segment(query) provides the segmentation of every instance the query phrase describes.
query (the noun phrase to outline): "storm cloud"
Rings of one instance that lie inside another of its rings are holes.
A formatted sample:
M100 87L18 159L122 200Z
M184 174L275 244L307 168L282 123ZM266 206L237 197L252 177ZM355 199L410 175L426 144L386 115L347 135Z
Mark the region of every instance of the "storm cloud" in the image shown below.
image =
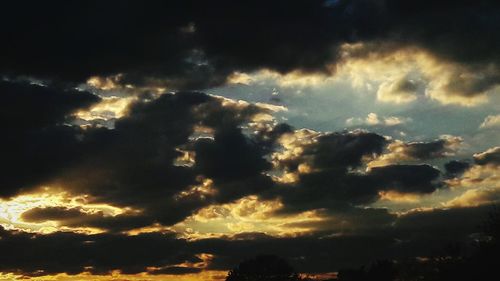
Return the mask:
M6 4L2 13L2 25L7 26L0 35L9 41L0 48L3 54L1 71L6 75L27 75L45 79L82 82L93 76L111 76L120 74L122 84L162 84L175 89L204 88L223 83L231 72L270 69L283 73L294 71L315 72L330 71L326 65L337 62L339 55L339 48L342 44L364 42L377 46L376 52L388 52L388 48L378 42L391 42L390 49L415 46L429 51L439 58L476 68L493 64L497 70L500 57L493 51L500 43L497 31L500 23L496 16L500 7L496 1L420 1L367 0L345 1L237 1L218 0L209 2L199 1L166 2L162 1L90 1L80 2L52 1L44 4L19 2ZM464 84L472 95L498 84L498 72L472 84Z
M119 234L103 234L87 235L74 233L32 234L1 229L0 249L11 254L2 256L1 270L5 272L20 272L25 275L33 275L61 273L76 274L83 272L91 272L95 274L106 274L113 270L120 270L124 273L150 272L148 274L182 274L204 270L229 270L241 260L260 254L273 253L285 256L302 272L328 272L373 261L373 257L400 258L429 255L433 250L440 250L443 243L451 241L465 243L471 243L470 233L477 231L479 226L476 222L488 214L492 206L477 208L461 208L453 210L440 210L409 214L393 220L394 224L382 227L377 230L340 237L321 237L321 233L316 235L291 238L279 238L257 233L238 234L231 239L215 238L192 241L176 238L173 233L148 233L131 236ZM214 256L204 267L188 266L180 266L180 264L195 264L201 262L200 253L209 253ZM153 267L162 269L146 269Z
M47 179L69 164L77 160L81 155L78 149L82 143L79 138L82 132L79 128L65 125L70 121L70 114L79 109L84 109L94 103L98 102L99 98L89 92L84 92L55 85L43 86L25 81L12 81L2 80L0 84L0 113L2 137L0 141L0 151L4 168L0 182L1 187L0 192L0 197L7 197L16 194L19 189L31 187Z

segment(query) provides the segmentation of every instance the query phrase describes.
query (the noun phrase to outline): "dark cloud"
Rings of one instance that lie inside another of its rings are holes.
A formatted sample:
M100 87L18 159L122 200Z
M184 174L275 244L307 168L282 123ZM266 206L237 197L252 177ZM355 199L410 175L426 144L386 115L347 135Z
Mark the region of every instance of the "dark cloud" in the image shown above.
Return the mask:
M303 151L299 157L290 158L281 160L279 165L285 167L291 171L295 171L301 163L306 163L310 165L315 169L324 170L329 170L333 173L335 169L339 173L346 173L348 169L358 167L361 163L362 157L381 153L387 141L384 137L373 133L363 132L354 132L332 133L319 136L313 143L301 145Z
M414 142L405 144L405 153L412 158L423 160L435 158L443 157L447 149L447 141L444 139L434 141L430 142Z
M173 267L168 267L161 269L151 271L150 274L161 274L178 275L189 274L198 273L202 271L202 269L201 268L191 267L171 266Z
M58 220L69 226L93 226L115 231L145 226L155 223L170 225L182 220L196 210L211 203L228 202L249 194L255 194L272 186L272 181L261 173L271 166L263 157L279 134L283 125L267 132L260 132L258 138L247 134L240 127L249 122L255 114L269 112L254 105L233 103L200 93L189 93L165 94L153 101L140 99L128 108L128 115L117 120L113 129L90 127L85 129L72 125L70 114L79 109L83 109L99 99L90 93L50 86L41 86L25 82L14 82L4 81L0 86L3 100L1 112L4 136L0 142L6 171L1 179L2 187L1 195L7 197L42 185L63 187L69 193L90 195L90 203L103 203L132 208L142 211L141 215L124 214L114 217L83 213L78 209L50 208L33 210L25 215L28 220ZM200 176L212 178L218 191L215 197L206 198L197 192L181 198L177 195L193 186L202 184ZM187 147L196 153L196 165L192 167L174 165L175 159L182 155L176 148ZM208 126L214 130L214 139L189 140L197 125Z
M277 140L283 135L288 133L292 133L293 131L293 127L285 123L279 123L270 130L266 130L258 132L257 138L261 145L269 150L272 150L276 145Z
M477 70L485 65L498 64L500 58L495 51L500 43L497 31L500 23L496 15L500 8L497 1L430 1L367 0L339 1L332 5L320 0L272 1L186 1L178 2L152 1L130 1L91 1L79 2L53 1L44 4L28 1L19 1L5 4L1 14L1 24L6 27L0 34L8 43L1 46L3 57L0 71L8 75L28 75L43 78L80 82L94 75L114 75L122 73L121 82L136 84L166 84L173 88L202 88L222 83L227 75L235 71L249 71L264 68L285 72L296 70L319 72L326 70L325 65L338 59L338 46L344 43L366 42L371 43L392 42L393 49L408 46L415 46L426 49L440 58L469 65ZM477 83L461 85L468 88L467 93L482 92L498 83L498 75L489 75ZM382 46L378 51L386 52Z
M372 168L369 174L379 185L382 189L399 191L405 193L431 193L436 190L439 186L438 180L440 175L440 171L432 166L426 165L389 165L385 166Z
M391 25L391 31L388 35L401 40L408 40L417 45L428 49L442 57L465 63L479 63L498 62L499 57L489 46L497 46L500 42L498 35L495 30L499 27L500 23L494 15L500 8L498 1L441 1L437 3L428 0L424 1L403 1L392 0L386 1L385 11L392 16L385 20ZM470 43L464 45L464 41ZM360 3L364 1L356 1Z
M387 251L394 243L391 237L364 235L360 236L351 236L329 237L307 236L292 238L261 237L251 240L238 240L230 241L218 239L209 239L198 241L194 246L202 251L208 248L213 249L213 253L215 258L208 268L227 270L234 267L241 261L262 254L275 254L287 258L298 272L307 272L312 273L327 272L331 272L348 265L357 265L364 261L368 262L376 256L386 256L390 255Z
M363 175L359 175L351 172L362 164L363 157L381 153L387 142L385 138L376 134L359 131L359 132L332 133L319 136L312 141L297 145L301 152L298 156L279 159L276 164L279 168L298 174L298 181L288 184L281 184L272 190L262 193L263 197L278 197L282 199L285 205L283 211L288 212L303 211L313 209L327 208L338 209L348 208L349 204L370 201L376 196L377 192L367 177ZM306 164L311 171L306 173L299 173L299 166Z
M335 167L350 168L358 167L361 163L362 156L368 156L381 153L382 149L387 142L385 138L374 133L363 133L337 133L329 134L319 137L314 144L305 147L304 156L314 155L313 164L315 168L322 169L330 169Z
M467 170L469 169L471 165L469 162L456 160L454 160L447 162L444 166L446 171L446 175L449 177L457 177L461 175Z
M436 140L415 142L405 142L397 140L390 143L387 148L387 152L383 156L378 159L376 159L374 163L398 163L420 163L423 161L449 157L453 155L457 152L463 141L460 137L447 136Z
M85 153L85 159L66 169L64 173L55 178L51 182L69 189L74 192L93 195L95 202L108 203L120 206L128 206L140 209L160 209L165 203L173 209L165 217L157 219L164 221L168 221L173 218L184 217L190 208L190 204L184 204L185 208L180 208L180 204L173 199L174 195L192 184L196 184L195 175L189 167L173 166L174 159L180 155L175 148L185 143L193 132L193 126L197 121L195 116L192 112L192 108L211 99L206 95L194 93L182 93L178 95L166 94L152 102L139 102L131 106L129 115L117 121L113 130L102 128L89 129L84 136L83 152ZM151 223L151 219L145 218L142 222L146 225Z
M43 86L25 81L13 81L1 80L0 85L0 114L2 137L0 141L0 153L2 157L2 177L0 177L0 197L7 197L16 194L20 188L29 188L54 175L70 163L76 161L81 155L78 150L81 144L80 137L83 132L79 129L65 124L71 120L69 115L79 109L84 109L100 99L88 92L69 89L56 85Z
M440 251L446 244L459 242L463 244L464 248L469 250L475 239L479 239L484 231L484 224L494 208L491 204L477 207L465 207L445 209L436 209L420 212L411 212L399 218L394 224L393 234L400 239L402 248L409 252L419 251L425 248L428 256L432 252Z
M204 253L213 255L206 269L227 270L234 267L241 261L260 254L272 253L287 257L299 272L331 272L340 268L358 266L380 258L424 257L432 254L433 250L438 250L448 243L453 242L471 243L475 233L481 232L480 222L488 217L488 213L493 209L489 206L413 212L391 219L393 223L386 223L381 227L349 235L331 235L328 231L311 235L295 237L273 237L257 233L249 233L237 235L232 239L218 238L189 241L177 238L171 234L150 233L131 236L120 234L102 234L88 235L73 233L56 233L41 235L5 230L0 231L0 250L5 253L0 260L0 271L33 275L62 273L75 274L85 271L89 271L95 274L105 274L113 270L121 270L125 273L147 272L146 267L158 267L150 274L179 274L199 272L201 267L179 265L201 263L199 254Z
M130 229L143 227L152 224L152 218L139 214L127 213L113 216L104 214L104 211L90 212L86 211L80 207L43 207L45 208L36 207L21 214L21 219L25 222L29 222L38 223L48 221L54 221L62 226L76 228L82 228L89 227L101 229L110 232L118 232Z
M70 220L77 219L87 214L79 208L52 207L48 207L44 208L37 207L29 210L23 213L21 217L23 221L30 222L37 222L51 220L55 220L59 221L64 220Z
M95 227L106 230L110 233L95 237L122 240L119 232L157 223L168 226L183 220L197 210L211 204L231 202L247 195L256 194L263 198L280 198L284 205L282 212L294 212L323 209L326 215L360 223L365 220L364 226L352 224L315 225L320 232L340 230L358 235L388 227L395 217L384 210L358 208L360 205L369 204L378 199L380 191L395 190L404 193L430 193L439 187L439 171L429 165L393 165L374 168L367 172L361 172L365 159L381 153L389 142L383 136L362 131L319 134L314 141L302 145L302 154L295 159L285 159L278 166L296 173L301 163L310 164L311 172L300 174L297 183L277 184L266 173L272 168L268 154L277 150L280 137L294 132L286 123L251 133L245 127L257 113L270 113L254 105L236 103L199 93L180 92L176 94L165 94L154 100L139 100L129 107L127 116L116 120L114 129L92 127L82 130L66 124L66 128L78 131L77 145L66 152L72 161L64 162L64 169L55 174L48 173L36 183L61 186L71 193L89 195L87 203L103 203L140 210L139 213L108 216L101 212L89 213L81 208L54 207L36 208L23 213L22 219L30 222L55 221L66 227ZM99 260L99 266L94 269L97 273L118 267L133 273L144 270L142 265L112 264L106 260ZM179 155L178 147L194 151L194 166L175 166L175 160ZM162 268L155 274L196 272L200 269L178 267L175 263L154 266ZM37 265L51 272L81 272L87 260L51 271L51 264ZM202 184L206 178L213 180L214 194L204 195L191 187ZM192 139L196 126L211 127L214 137ZM64 116L46 122L50 128L66 120ZM31 265L24 271L32 273L39 269ZM16 143L18 151L25 149L25 143ZM49 239L49 236L37 236L36 240ZM101 247L112 247L113 241L109 246L103 241ZM368 237L367 242L381 237ZM69 238L69 234L54 234ZM336 239L332 247L339 247ZM72 105L64 114L73 110ZM358 258L353 256L349 263ZM240 257L230 256L236 260ZM185 196L178 195L187 192Z
M114 129L96 128L87 129L83 136L81 149L86 158L65 169L63 173L51 179L50 184L61 186L77 194L89 194L93 203L105 203L123 207L131 207L142 211L141 215L131 216L127 214L114 217L106 217L99 221L85 219L80 222L90 226L99 226L109 229L119 230L127 227L132 228L158 223L171 225L181 221L198 209L213 203L225 203L252 194L256 194L271 187L273 183L271 179L262 173L271 166L264 158L270 144L263 144L259 139L266 133L262 132L258 139L243 132L240 127L249 122L255 114L268 112L254 105L233 103L200 93L179 92L175 94L165 94L153 101L138 101L128 109L128 115L116 121ZM176 158L182 155L177 148L192 150L195 154L193 166L174 165ZM189 139L195 133L195 126L207 126L213 130L213 138ZM203 179L210 179L213 183L214 194L207 196L194 188L203 184ZM271 129L268 139L277 132Z
M262 67L268 67L284 71L300 68L316 70L333 57L329 44L331 27L328 12L323 6L321 1L247 1L237 2L223 0L214 2L196 1L185 1L177 3L161 1L112 1L105 3L90 1L84 3L56 1L42 5L35 3L11 3L3 9L2 24L11 28L3 30L1 36L11 42L1 48L7 54L2 65L2 71L13 75L22 74L46 78L56 78L73 81L83 81L93 75L111 75L122 73L124 82L140 84L162 79L175 88L198 88L223 82L227 74L235 70L250 70Z
M371 168L367 173L360 170L364 161L381 153L389 142L383 137L377 134L360 131L355 132L333 133L320 136L313 141L299 146L301 152L300 156L281 159L277 162L278 167L282 167L288 171L298 173L298 181L288 184L281 184L268 192L264 192L263 196L276 196L282 199L285 205L282 211L287 212L294 212L315 209L323 209L347 212L357 212L354 206L372 203L378 199L380 191L396 191L402 193L424 194L433 192L442 185L440 181L441 172L432 166L419 164L409 165L389 165ZM434 144L423 143L412 150L420 157L425 158L442 149L444 145L438 142L437 149L433 148ZM298 167L304 164L308 165L310 171L301 174Z
M197 142L194 149L196 155L194 168L202 174L212 179L220 192L217 196L221 198L228 197L223 199L224 202L237 199L246 194L254 194L271 187L273 183L269 177L262 175L263 172L270 169L271 165L264 157L265 150L260 147L258 143L253 142L243 135L240 128L228 128L215 133L213 140L205 139Z
M186 253L184 240L177 239L171 234L145 234L134 236L113 235L109 234L87 235L72 233L57 233L46 235L37 235L19 232L12 232L2 229L0 233L0 248L5 252L9 252L9 255L3 255L1 259L1 271L20 273L26 275L33 275L62 273L75 274L82 272L91 267L88 271L98 274L105 274L117 268L127 273L145 272L148 266L162 267L176 265L186 261L199 260L192 254Z
M283 227L297 227L314 229L316 233L341 233L344 235L364 235L380 231L388 227L394 222L398 215L390 213L386 208L357 208L353 207L349 208L344 207L343 209L336 209L329 211L325 211L319 212L323 218L321 221L295 222L284 224Z
M253 239L249 239L248 234L245 240L238 240L208 239L197 241L193 246L200 251L212 252L215 256L209 268L226 270L235 266L241 261L255 256L259 254L275 254L286 257L299 272L330 272L346 267L359 267L363 261L368 263L377 259L391 258L426 257L441 249L447 244L457 242L470 246L474 239L474 235L481 231L480 225L482 220L486 219L492 209L491 205L473 208L463 208L409 213L391 221L392 223L354 235L328 235L332 232L319 233L315 235L290 238L279 238L255 234Z
M178 265L184 263L196 263L201 261L197 254L206 253L214 255L213 261L209 263L207 269L227 270L233 267L240 261L260 253L277 253L288 257L296 264L300 265L298 269L307 272L327 272L338 267L367 262L374 256L383 253L385 248L392 244L390 238L373 236L339 237L320 239L315 236L283 239L259 235L257 239L247 240L209 239L190 242L167 234L142 234L134 236L126 236L118 234L105 234L87 235L72 233L58 233L39 235L1 230L0 250L11 253L1 258L0 269L4 272L12 272L30 276L61 273L76 274L87 271L97 274L108 274L113 270L120 270L124 273L132 273L146 272L148 267L157 267L162 269L154 270L150 274L182 274L199 272L201 268L182 266Z
M443 184L439 181L440 171L428 165L390 165L381 167L373 168L370 172L363 174L349 173L345 174L332 170L317 172L301 175L299 182L289 185L285 185L275 189L273 194L281 198L285 204L284 209L279 211L290 212L303 211L313 209L328 209L337 212L356 212L356 206L369 204L374 202L379 199L379 193L382 191L396 191L401 193L418 194L424 194L433 192Z

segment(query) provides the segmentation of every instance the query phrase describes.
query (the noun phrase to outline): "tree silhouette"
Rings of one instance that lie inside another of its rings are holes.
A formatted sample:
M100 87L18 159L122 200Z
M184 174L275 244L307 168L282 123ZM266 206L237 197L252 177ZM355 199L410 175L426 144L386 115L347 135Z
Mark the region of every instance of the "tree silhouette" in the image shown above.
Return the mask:
M260 255L253 259L250 259L242 262L235 268L229 271L226 281L298 281L302 280L287 261L279 257L272 255Z

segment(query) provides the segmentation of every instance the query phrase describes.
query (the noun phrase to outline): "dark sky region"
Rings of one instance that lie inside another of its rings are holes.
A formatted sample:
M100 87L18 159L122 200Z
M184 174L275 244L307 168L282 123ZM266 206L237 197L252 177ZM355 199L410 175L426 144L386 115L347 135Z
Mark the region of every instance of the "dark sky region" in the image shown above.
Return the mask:
M25 1L2 1L0 12L0 120L0 151L2 166L0 182L0 280L224 280L227 272L241 261L263 253L284 256L300 273L322 277L346 267L356 267L377 259L425 257L449 242L469 243L478 237L481 224L500 198L500 2L483 0L381 0L125 1Z

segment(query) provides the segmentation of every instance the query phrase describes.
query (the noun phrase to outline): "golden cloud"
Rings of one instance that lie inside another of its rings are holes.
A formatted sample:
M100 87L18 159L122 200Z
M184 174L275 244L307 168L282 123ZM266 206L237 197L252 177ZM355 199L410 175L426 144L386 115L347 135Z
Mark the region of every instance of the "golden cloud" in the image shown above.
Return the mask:
M279 138L277 142L283 149L274 152L271 156L272 161L275 171L272 176L275 181L285 183L292 183L297 181L300 174L305 174L313 171L311 163L307 163L308 159L303 159L304 163L300 163L296 172L290 172L280 164L284 162L301 158L303 153L303 147L309 144L316 142L318 137L324 134L308 129L300 129L293 132L284 134Z
M196 180L201 184L191 186L186 190L180 192L173 197L177 200L182 200L186 198L189 198L196 197L203 200L216 194L218 190L214 188L213 184L213 180L199 176Z
M87 214L92 214L101 213L106 216L115 216L133 211L127 208L120 208L105 204L90 204L88 195L72 195L66 192L47 187L44 187L37 191L29 194L25 194L14 197L7 200L0 200L0 225L6 229L10 229L38 233L51 233L57 231L69 231L88 234L104 232L100 229L87 227L68 227L57 221L47 221L36 223L23 221L22 214L34 208L61 207L69 209L76 208Z
M370 113L365 117L367 118L354 118L354 117L346 119L346 125L350 126L363 125L369 125L373 126L375 125L390 126L394 126L403 124L411 121L411 118L406 118L394 116L382 117L384 116L379 116L375 113Z
M446 181L449 186L453 188L487 188L496 187L500 188L500 166L492 165L473 165L460 177L451 179Z
M492 161L491 163L477 164L473 165L468 169L459 177L447 180L446 183L453 189L458 191L465 190L463 193L444 203L445 206L456 207L478 206L487 204L500 203L500 165ZM498 153L500 151L500 147L494 147L482 153L474 154L474 157L478 162L485 161L486 157L494 153Z
M342 79L349 79L354 87L365 89L370 89L378 86L377 99L383 102L408 103L417 99L420 86L425 89L425 96L444 104L454 104L464 106L474 106L486 102L488 95L497 89L499 83L495 82L499 76L500 71L494 66L478 69L474 67L441 60L422 49L411 47L393 50L392 52L380 52L369 44L344 44L341 48L341 61L337 69L336 76Z
M284 74L268 69L263 69L258 71L250 73L235 72L228 76L226 83L229 84L238 84L249 85L262 84L268 82L274 82L279 86L285 88L296 88L315 87L323 85L326 83L333 82L333 77L327 73L306 73L299 71L294 71ZM333 73L333 65L328 67L331 73Z
M409 203L418 202L420 198L420 196L416 194L405 193L401 193L396 191L381 191L380 193L379 191L380 200L383 200L395 202L407 202Z
M412 142L406 143L399 140L394 140L387 147L387 152L367 163L367 169L369 170L375 167L385 166L387 165L419 160L415 154L415 146L421 145L432 144L432 142L427 143L423 142ZM454 155L463 147L463 139L459 137L447 135L443 135L436 141L443 141L443 145L442 149L438 149L427 156L430 158L448 157Z
M344 44L340 47L339 58L336 64L327 64L327 72L317 73L305 73L298 70L283 74L269 69L263 69L251 73L235 72L227 77L226 84L258 85L272 83L283 88L294 88L321 87L331 83L350 81L352 86L357 89L368 90L376 89L377 100L383 102L402 104L413 102L421 95L444 104L453 104L463 106L475 106L486 102L490 94L498 89L500 77L500 70L494 65L480 68L442 60L421 48L413 47L397 48L388 43L387 46L365 43L358 43L354 44ZM389 48L391 52L380 50Z
M128 106L132 103L137 100L137 97L132 96L126 97L118 97L115 96L111 97L102 97L100 102L97 103L90 108L86 110L81 110L73 114L78 118L82 119L86 121L91 121L97 119L110 120L108 119L120 118L126 115Z
M199 239L213 237L225 237L234 235L245 232L260 232L275 236L294 236L309 232L313 230L310 226L305 226L309 223L320 222L327 218L322 216L320 211L316 210L308 211L297 214L287 215L276 214L283 206L279 199L271 200L261 200L259 197L251 195L240 199L234 202L226 204L213 205L203 208L182 222L172 228L186 238L191 239Z
M500 202L500 186L489 188L480 188L476 189L468 190L461 195L443 204L447 207L474 207L496 203Z
M498 115L490 115L486 117L480 126L481 129L487 128L500 127L500 114Z

